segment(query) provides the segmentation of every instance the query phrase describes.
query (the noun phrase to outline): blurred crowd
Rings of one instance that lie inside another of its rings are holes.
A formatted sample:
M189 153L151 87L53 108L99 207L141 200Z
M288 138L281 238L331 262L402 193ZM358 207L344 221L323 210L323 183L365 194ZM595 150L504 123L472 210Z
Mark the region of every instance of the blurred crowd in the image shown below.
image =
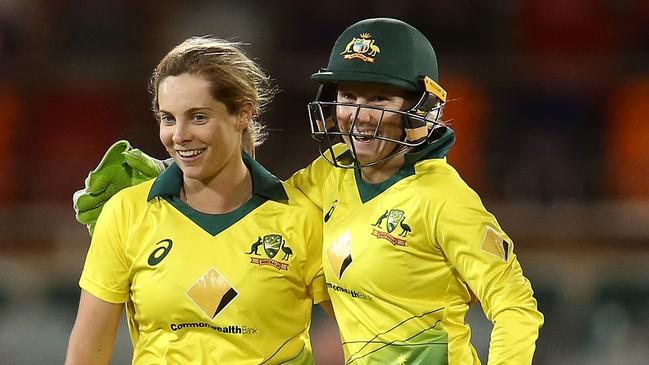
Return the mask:
M451 100L444 116L457 132L458 142L449 158L483 196L509 199L556 200L568 199L649 198L649 184L642 184L642 171L649 171L649 125L644 121L649 103L649 4L640 0L560 0L549 3L540 0L480 1L402 1L398 4L361 1L277 2L272 7L259 0L235 3L220 1L153 1L7 0L0 2L0 197L3 205L29 201L65 201L111 142L122 136L154 153L161 153L145 87L155 60L180 40L190 35L211 34L248 43L247 50L266 68L282 91L265 119L275 133L259 157L282 178L308 162L316 153L309 137L305 105L315 94L316 86L308 80L310 74L327 63L327 55L339 31L359 18L386 15L405 19L429 36L439 56L441 83L448 89Z
M248 44L244 47L269 73L281 91L263 118L272 135L256 157L283 179L318 155L314 142L310 139L306 103L315 97L316 86L308 77L325 64L336 36L347 26L362 18L381 16L400 17L425 33L437 51L441 83L450 95L443 117L457 133L457 142L448 159L486 200L547 205L568 202L581 206L610 201L649 203L649 17L649 0L529 0L341 1L252 1L2 0L0 4L0 220L21 207L50 203L64 208L65 221L72 224L71 196L111 143L122 137L159 159L165 157L157 135L157 126L151 114L147 82L156 61L173 45L188 36L210 34ZM645 278L634 285L610 286L592 295L601 297L588 316L575 309L562 311L563 295L553 288L539 291L541 309L546 311L546 326L541 335L539 363L648 364L649 319L642 309L649 303L649 285ZM545 258L566 248L557 243L545 247L537 243L537 255L529 259L533 278L544 274ZM72 281L63 291L64 303L75 302L78 289ZM0 256L15 255L29 248L6 241L11 249L0 249ZM634 246L639 257L649 250L648 236L640 236ZM570 336L582 336L567 342L562 337L567 327ZM570 351L569 345L579 345L580 351ZM0 310L4 300L0 284Z

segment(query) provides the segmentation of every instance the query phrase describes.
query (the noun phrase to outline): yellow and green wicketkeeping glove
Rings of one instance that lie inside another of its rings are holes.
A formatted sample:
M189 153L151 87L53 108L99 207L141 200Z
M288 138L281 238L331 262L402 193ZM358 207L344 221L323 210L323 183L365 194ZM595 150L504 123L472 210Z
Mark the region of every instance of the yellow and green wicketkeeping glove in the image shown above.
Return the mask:
M161 161L153 158L138 149L132 148L128 141L120 140L110 147L96 168L90 172L85 181L85 188L74 193L73 202L76 218L81 223L87 225L89 232L93 233L96 221L105 203L115 194L122 189L156 177L165 169L165 164Z

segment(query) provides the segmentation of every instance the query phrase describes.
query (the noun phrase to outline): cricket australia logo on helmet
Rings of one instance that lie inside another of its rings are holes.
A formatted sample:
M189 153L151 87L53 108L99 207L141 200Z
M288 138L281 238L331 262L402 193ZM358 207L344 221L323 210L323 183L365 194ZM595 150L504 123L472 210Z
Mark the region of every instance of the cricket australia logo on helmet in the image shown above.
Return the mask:
M252 255L250 263L260 265L258 266L263 266L267 265L272 266L279 270L288 270L288 263L280 262L283 261L288 261L293 254L292 249L286 245L286 242L280 234L270 234L262 236L258 236L257 240L253 242L249 251L244 253ZM253 256L263 256L259 252L260 245L263 249L264 252L267 258ZM281 250L282 256L279 262L275 258Z
M374 39L371 39L371 34L367 33L361 33L358 37L354 37L347 45L341 54L345 60L360 59L365 62L373 63L376 55L381 51Z
M371 226L376 227L371 234L379 239L384 239L396 246L406 246L406 242L405 238L412 230L410 226L405 221L405 211L398 209L385 210L385 211ZM400 231L397 238L391 234L396 231ZM383 224L385 221L385 230L383 230Z

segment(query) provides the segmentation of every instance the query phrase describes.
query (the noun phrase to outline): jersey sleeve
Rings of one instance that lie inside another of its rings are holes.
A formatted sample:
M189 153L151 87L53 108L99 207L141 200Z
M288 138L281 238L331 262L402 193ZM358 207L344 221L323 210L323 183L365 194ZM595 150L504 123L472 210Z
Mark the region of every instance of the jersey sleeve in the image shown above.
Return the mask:
M290 185L300 190L321 210L323 205L322 188L324 178L322 175L322 169L318 167L318 159L306 167L299 170L290 177L286 182Z
M111 303L123 303L128 300L129 290L129 265L125 256L124 237L126 226L124 211L121 207L119 195L116 195L106 203L98 219L79 283L80 287L96 297Z
M321 157L319 157L306 167L298 171L289 178L286 182L296 188L302 191L320 210L323 210L323 205L327 203L324 196L326 194L324 189L328 179L332 177L332 174L336 174L336 169ZM346 148L343 144L339 144L333 147L336 155L344 152Z
M486 316L494 325L491 337L488 364L531 364L539 329L543 322L543 316L538 310L530 282L524 277L521 266L514 253L512 241L502 230L495 219L483 206L478 196L468 187L457 192L439 208L435 230L437 241L447 258L481 303Z
M309 293L315 304L324 301L329 300L322 264L322 212L310 203L306 213L302 219L302 223L306 248L306 265L305 270L306 276L305 280L309 289Z

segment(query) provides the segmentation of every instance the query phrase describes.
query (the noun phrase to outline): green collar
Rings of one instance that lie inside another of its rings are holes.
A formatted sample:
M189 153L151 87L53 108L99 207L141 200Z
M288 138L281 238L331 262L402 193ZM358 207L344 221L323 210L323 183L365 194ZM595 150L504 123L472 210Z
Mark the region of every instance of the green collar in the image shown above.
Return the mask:
M429 159L437 159L445 157L448 153L450 149L455 142L455 135L453 130L449 127L441 127L437 133L439 136L435 141L430 144L426 145L418 150L405 154L405 161L404 165L413 165L420 160Z
M243 160L251 173L253 188L253 194L261 196L274 201L287 201L288 197L280 180L273 175L260 164L249 156L246 152L242 153ZM180 196L180 192L183 182L183 173L176 163L172 163L155 181L147 197L147 202L156 197L175 196Z
M357 167L355 170L355 176L360 196L363 203L365 203L377 196L401 180L416 173L414 166L416 162L427 159L437 159L445 157L455 141L455 136L453 130L448 127L442 127L438 133L440 136L433 142L415 151L405 154L405 162L397 172L386 180L380 183L374 184L366 182L362 179L361 171ZM348 150L341 154L338 158L345 154L351 152Z
M214 236L231 226L268 200L283 202L288 201L288 196L281 182L257 162L244 152L242 158L251 173L253 188L253 195L248 201L234 211L222 214L208 214L193 209L180 199L180 192L183 181L183 174L181 169L174 163L167 168L154 182L148 196L148 202L157 196L164 199L204 230Z

